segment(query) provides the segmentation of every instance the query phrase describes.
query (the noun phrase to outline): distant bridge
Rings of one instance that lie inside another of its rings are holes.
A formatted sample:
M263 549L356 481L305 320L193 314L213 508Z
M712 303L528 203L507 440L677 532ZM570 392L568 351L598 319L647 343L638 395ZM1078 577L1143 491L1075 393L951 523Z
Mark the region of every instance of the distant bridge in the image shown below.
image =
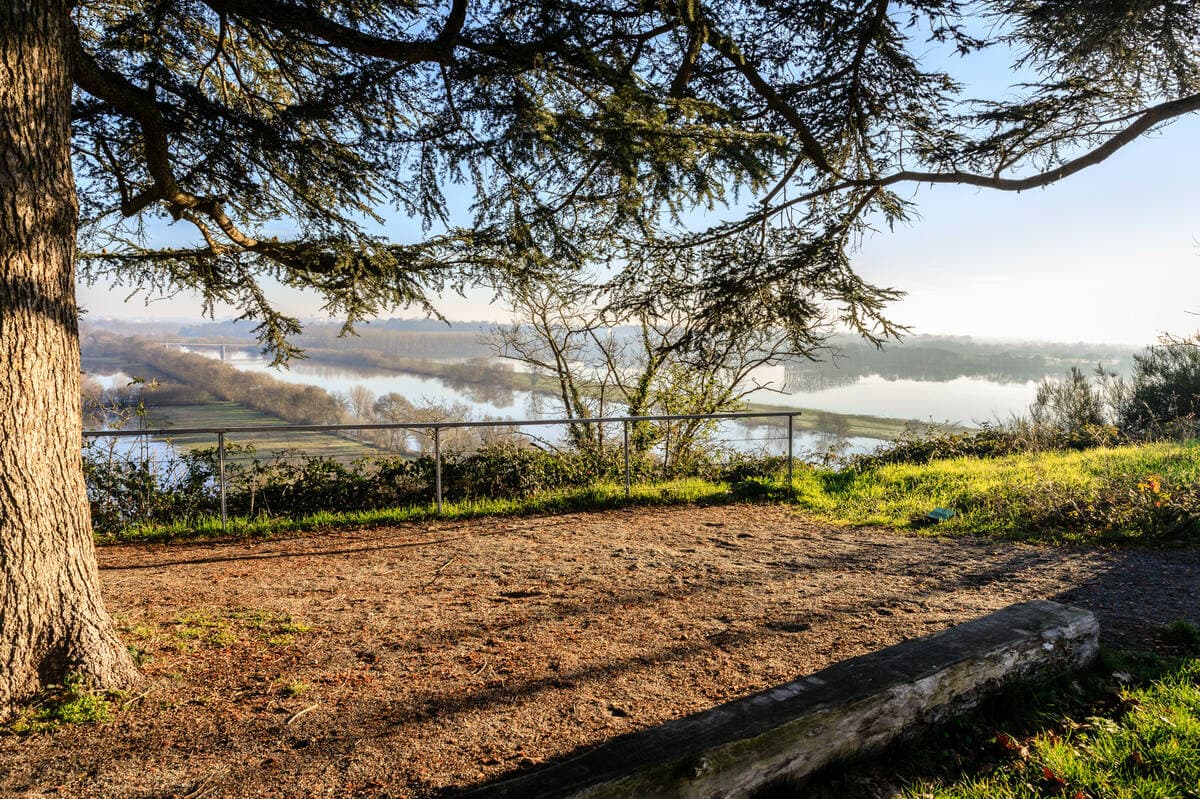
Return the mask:
M225 344L210 344L190 342L168 341L160 342L163 346L192 349L207 349L219 351L221 361L226 361L231 360L231 352L237 351L242 348L233 347L229 347Z

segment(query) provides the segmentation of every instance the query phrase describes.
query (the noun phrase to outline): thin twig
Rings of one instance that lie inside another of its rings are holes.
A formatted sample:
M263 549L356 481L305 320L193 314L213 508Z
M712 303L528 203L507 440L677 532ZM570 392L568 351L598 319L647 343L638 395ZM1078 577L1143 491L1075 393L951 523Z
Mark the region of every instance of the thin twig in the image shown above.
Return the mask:
M429 581L424 584L423 588L427 588L436 582L441 576L443 571L456 560L456 557L452 557L433 571L433 576Z
M289 726L302 716L319 707L320 702L316 702L311 705L291 715L285 722L284 726Z
M197 799L215 788L215 785L211 784L214 778L221 769L212 771L190 791L182 797L185 799Z
M126 710L147 697L154 690L153 686L140 695L128 700L121 705L121 710Z

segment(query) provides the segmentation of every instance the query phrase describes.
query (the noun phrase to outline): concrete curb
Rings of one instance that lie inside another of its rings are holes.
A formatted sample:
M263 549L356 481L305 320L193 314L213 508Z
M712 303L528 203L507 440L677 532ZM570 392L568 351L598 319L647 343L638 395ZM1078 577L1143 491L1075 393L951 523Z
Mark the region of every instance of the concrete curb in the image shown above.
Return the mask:
M945 631L842 662L799 680L675 721L615 739L587 753L518 778L476 789L465 795L471 799L632 799L729 799L752 796L754 792L779 780L799 779L832 762L878 750L913 729L969 709L1001 685L1085 666L1097 653L1099 629L1093 613L1044 600L1017 604Z

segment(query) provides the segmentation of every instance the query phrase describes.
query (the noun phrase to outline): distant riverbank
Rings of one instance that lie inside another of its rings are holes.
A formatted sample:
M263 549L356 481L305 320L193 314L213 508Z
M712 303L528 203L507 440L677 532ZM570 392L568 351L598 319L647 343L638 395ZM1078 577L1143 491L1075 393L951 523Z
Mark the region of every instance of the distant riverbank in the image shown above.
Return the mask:
M342 396L360 384L378 395L396 391L414 403L433 401L463 407L479 418L556 418L558 384L551 376L510 369L494 359L438 360L367 351L357 352L328 348L311 348L287 370L271 369L267 360L255 354L256 347L225 342L230 360L221 363L214 357L215 351L174 352L147 341L106 338L85 348L85 369L102 375L117 372L148 377L164 377L194 389L194 406L213 393L214 385L236 385L236 381L215 380L212 372L253 374L256 378L307 388L304 399L312 401L314 389L329 397ZM958 425L935 424L907 418L799 407L783 403L754 402L746 408L751 411L799 414L794 418L799 450L824 450L838 441L847 442L853 451L868 451L885 440L893 440L918 427L954 431L966 429ZM743 446L780 447L785 418L752 421L724 431L727 437ZM282 412L230 391L221 391L210 400L242 402L287 421L297 421L285 406ZM193 419L199 409L176 408L152 410L152 418ZM214 343L199 338L193 342L198 347ZM184 362L198 364L198 368L185 368ZM231 409L225 407L218 416L227 416Z
M551 376L507 369L490 359L480 358L455 361L445 361L411 358L368 351L352 352L336 349L313 348L306 350L306 359L296 366L302 370L305 366L335 366L400 375L414 375L439 380L454 388L477 387L483 389L534 392L547 397L557 397L558 384ZM758 412L796 412L795 425L798 430L880 440L894 440L917 426L927 426L951 432L965 430L964 426L935 424L916 419L831 411L772 403L751 402L746 410ZM764 420L760 423L767 426L787 425L785 419Z

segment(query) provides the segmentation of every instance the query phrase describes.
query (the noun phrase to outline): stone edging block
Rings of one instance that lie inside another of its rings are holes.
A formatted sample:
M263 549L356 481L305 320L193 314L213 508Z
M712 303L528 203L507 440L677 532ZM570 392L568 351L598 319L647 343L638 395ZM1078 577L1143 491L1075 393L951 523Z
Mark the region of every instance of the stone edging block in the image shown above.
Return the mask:
M780 780L798 780L831 762L876 751L910 731L973 707L986 694L1005 684L1085 666L1097 653L1099 628L1093 613L1042 599L1015 605L938 633L839 663L795 681L660 726L622 736L581 755L515 779L479 788L466 795L472 799L667 799L732 799L752 796L757 790Z

